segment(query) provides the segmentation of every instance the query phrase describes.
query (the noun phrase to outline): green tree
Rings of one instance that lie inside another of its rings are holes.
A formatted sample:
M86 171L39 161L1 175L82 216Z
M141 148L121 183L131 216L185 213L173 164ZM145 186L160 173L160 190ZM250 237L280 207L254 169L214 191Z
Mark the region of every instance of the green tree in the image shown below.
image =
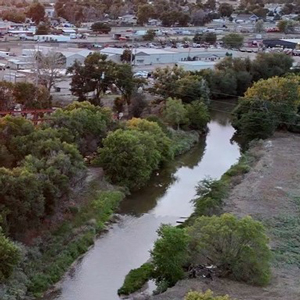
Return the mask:
M230 300L230 298L228 295L222 296L215 296L212 294L214 293L209 290L208 289L205 293L193 291L190 292L186 295L185 300Z
M188 242L189 238L184 229L182 229L168 225L162 225L157 232L159 237L154 244L153 250L150 252L153 265L154 265L154 276L158 284L163 282L170 286L174 285L177 281L183 278L184 276L183 266L187 263L188 259Z
M157 169L161 159L161 155L157 149L157 146L155 140L151 134L135 130L124 130L118 129L107 136L103 141L103 147L98 150L98 157L95 161L96 164L100 164L103 168L108 179L114 183L128 187L130 189L137 189L143 186L149 179L154 169Z
M95 106L88 102L74 102L68 106L63 110L58 108L51 116L50 126L59 130L62 131L63 136L62 137L65 141L75 143L82 154L87 155L96 151L102 140L106 135L112 124L112 115L110 109Z
M39 24L36 30L36 35L48 35L50 30L48 26L45 24Z
M14 86L12 83L4 81L0 81L0 110L5 110L3 111L9 110L13 110L16 104L15 99L13 95L13 90Z
M178 130L180 125L180 124L184 124L187 123L187 111L182 102L180 99L172 98L168 98L166 102L166 108L165 106L164 116L167 122L172 125L176 125Z
M205 130L210 119L210 117L209 112L207 107L202 101L198 100L199 101L194 101L187 105L186 104L187 117L189 121L189 125L192 129L201 130L201 131Z
M103 33L107 34L111 31L111 27L108 24L100 22L93 23L91 27L92 31L99 33Z
M140 25L144 25L144 24L148 23L149 18L153 17L155 15L155 11L153 6L150 4L143 4L138 6L138 10L137 14L138 22Z
M129 129L137 130L142 132L146 132L150 134L155 139L156 143L157 150L161 153L162 159L160 160L165 161L167 161L173 158L173 154L171 150L171 141L156 122L152 122L145 119L136 118L132 118L132 119L126 122L126 127Z
M13 271L15 267L18 263L20 259L20 251L18 247L11 241L7 238L6 238L2 232L1 227L0 229L0 283L4 282L7 278L9 278Z
M149 29L149 31L148 29L146 33L143 37L143 40L146 41L153 41L155 38L156 34L154 30Z
M132 52L131 50L127 49L125 49L122 54L120 58L121 61L124 62L130 63L130 62L134 61L135 56Z
M33 2L29 7L28 11L27 12L27 17L32 19L32 21L36 23L38 25L40 22L45 20L45 10L44 5L38 2Z
M3 228L13 236L16 237L26 229L32 228L38 225L41 217L44 215L44 198L40 182L36 173L34 174L23 168L17 168L10 170L4 168L0 168L0 200L2 224Z
M233 6L227 3L221 3L218 10L222 18L223 17L230 17L233 12Z
M20 117L5 116L4 118L0 118L0 167L4 166L5 167L14 167L23 157L23 150L24 145L17 146L16 141L19 137L28 135L34 131L34 127L33 123L28 120L24 118Z
M300 99L299 82L299 78L295 76L287 77L286 78L274 77L254 83L252 87L248 89L244 96L240 101L233 113L234 117L233 122L233 126L243 135L248 139L261 138L266 138L273 134L273 133L278 126L287 128L294 123L297 117L297 109Z
M116 67L116 64L110 61L107 61L107 56L97 53L93 53L88 56L85 60L83 65L82 65L76 61L69 69L68 67L67 73L72 74L71 90L72 94L77 96L79 101L84 101L90 97L93 103L99 105L101 102L101 98L102 94L106 92L109 87L113 82L113 73Z
M253 77L253 81L257 81L262 78L263 79L267 79L271 77L277 76L281 76L290 71L293 64L293 59L289 56L283 53L259 53L256 58L252 63L251 72Z
M204 34L202 40L204 42L211 44L215 44L217 39L217 35L215 33L211 32L208 32Z
M191 253L191 261L195 264L204 264L208 263L216 266L223 276L229 277L239 281L243 281L250 284L261 285L266 285L270 279L270 266L271 252L268 246L268 240L263 225L259 222L254 220L249 216L241 219L229 214L224 214L219 217L218 216L206 217L203 216L198 218L193 226L188 229L190 240L189 248Z
M230 48L240 48L243 44L244 39L243 35L235 33L232 33L225 35L222 40L225 47Z

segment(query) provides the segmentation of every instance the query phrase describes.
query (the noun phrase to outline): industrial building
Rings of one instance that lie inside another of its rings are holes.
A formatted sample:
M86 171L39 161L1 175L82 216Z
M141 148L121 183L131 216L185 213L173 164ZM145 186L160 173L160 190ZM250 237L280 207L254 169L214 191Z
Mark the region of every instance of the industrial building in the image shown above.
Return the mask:
M134 57L134 65L146 65L165 64L169 64L176 63L182 61L216 61L226 56L226 51L218 49L214 49L213 51L208 51L204 49L188 48L182 48L178 49L170 48L159 49L151 48L134 48L132 50ZM117 48L107 47L99 51L103 54L108 55L108 59L112 60L116 62L121 62L121 56L125 49L121 48Z
M281 48L286 49L284 48L293 49L300 49L300 39L269 39L267 40L263 40L263 43L266 48Z

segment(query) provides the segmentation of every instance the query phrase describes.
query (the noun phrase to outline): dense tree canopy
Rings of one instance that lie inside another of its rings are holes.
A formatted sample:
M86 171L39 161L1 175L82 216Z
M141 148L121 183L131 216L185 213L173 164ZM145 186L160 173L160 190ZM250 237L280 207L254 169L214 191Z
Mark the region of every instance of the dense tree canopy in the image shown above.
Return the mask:
M27 17L31 18L36 24L38 24L42 21L44 21L45 17L45 10L44 5L39 2L33 2L29 7L28 11L27 12Z
M104 168L106 176L114 183L128 187L130 189L137 189L143 186L149 179L154 169L157 169L162 158L160 153L157 148L157 144L153 135L147 132L143 132L136 130L126 130L118 129L108 135L106 139L103 142L103 148L99 148L99 156L96 161Z
M229 277L252 284L259 285L266 285L270 279L270 263L271 253L268 244L268 240L263 225L259 222L254 220L250 217L245 217L241 219L229 214L224 214L219 217L218 216L206 217L199 217L193 226L188 231L191 240L189 246L191 254L191 261L195 264L212 264L217 267L223 276Z

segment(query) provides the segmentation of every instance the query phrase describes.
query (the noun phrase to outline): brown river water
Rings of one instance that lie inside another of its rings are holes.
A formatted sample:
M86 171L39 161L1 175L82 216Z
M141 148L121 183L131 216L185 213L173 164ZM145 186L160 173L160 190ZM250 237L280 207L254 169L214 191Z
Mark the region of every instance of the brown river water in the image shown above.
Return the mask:
M121 220L112 226L110 230L98 238L95 244L77 264L67 273L62 281L60 291L49 298L53 300L118 300L117 290L121 287L125 276L132 268L137 268L149 259L149 251L157 237L156 231L162 223L175 224L180 217L188 217L193 211L193 207L190 201L195 195L195 187L199 181L207 176L218 178L233 164L237 161L240 155L239 145L231 140L234 131L225 112L213 110L212 119L209 125L209 132L207 136L202 138L199 144L189 152L170 163L154 175L152 179L146 187L124 200L120 208Z

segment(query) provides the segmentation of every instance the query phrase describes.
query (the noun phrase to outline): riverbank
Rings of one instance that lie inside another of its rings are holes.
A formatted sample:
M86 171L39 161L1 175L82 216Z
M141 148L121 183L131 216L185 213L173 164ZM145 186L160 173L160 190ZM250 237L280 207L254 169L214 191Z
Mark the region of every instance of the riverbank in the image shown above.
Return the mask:
M217 296L227 294L234 299L243 300L255 300L259 299L270 300L287 300L300 298L299 280L300 276L300 246L298 238L300 231L300 203L299 199L300 189L298 182L300 175L300 163L298 157L298 153L300 145L300 136L287 133L277 133L272 139L262 142L251 148L249 153L254 155L256 159L251 166L251 170L243 176L232 176L232 185L228 196L224 202L223 210L234 214L240 217L250 215L264 224L270 239L270 244L273 254L271 283L265 287L257 287L225 279L216 278L211 279L188 279L181 281L161 295L153 296L147 299L158 300L182 300L188 291L193 290L202 291L208 289L212 289Z
M42 230L41 235L34 239L29 246L21 245L22 253L22 260L15 272L8 282L4 285L0 287L0 298L4 300L23 299L33 299L41 297L45 291L60 280L71 264L83 255L92 246L97 235L107 228L108 223L112 220L113 214L121 201L125 196L125 194L104 180L102 172L98 172L98 168L90 168L86 180L85 186L71 196L72 204L57 216L53 219L62 219L57 226L51 225L52 229L46 230Z
M107 225L111 220L121 201L125 198L125 194L105 181L103 177L103 170L99 172L99 168L90 168L85 185L83 189L76 189L71 197L71 203L58 214L54 215L48 226L42 229L37 230L36 236L28 246L20 245L23 253L23 259L11 278L5 285L0 286L0 299L6 300L23 299L32 299L41 297L45 291L54 292L59 289L59 281L70 267L74 263L94 245L95 238L102 232L106 230ZM196 132L173 131L172 137L174 152L179 155L188 151L199 141L199 134Z

